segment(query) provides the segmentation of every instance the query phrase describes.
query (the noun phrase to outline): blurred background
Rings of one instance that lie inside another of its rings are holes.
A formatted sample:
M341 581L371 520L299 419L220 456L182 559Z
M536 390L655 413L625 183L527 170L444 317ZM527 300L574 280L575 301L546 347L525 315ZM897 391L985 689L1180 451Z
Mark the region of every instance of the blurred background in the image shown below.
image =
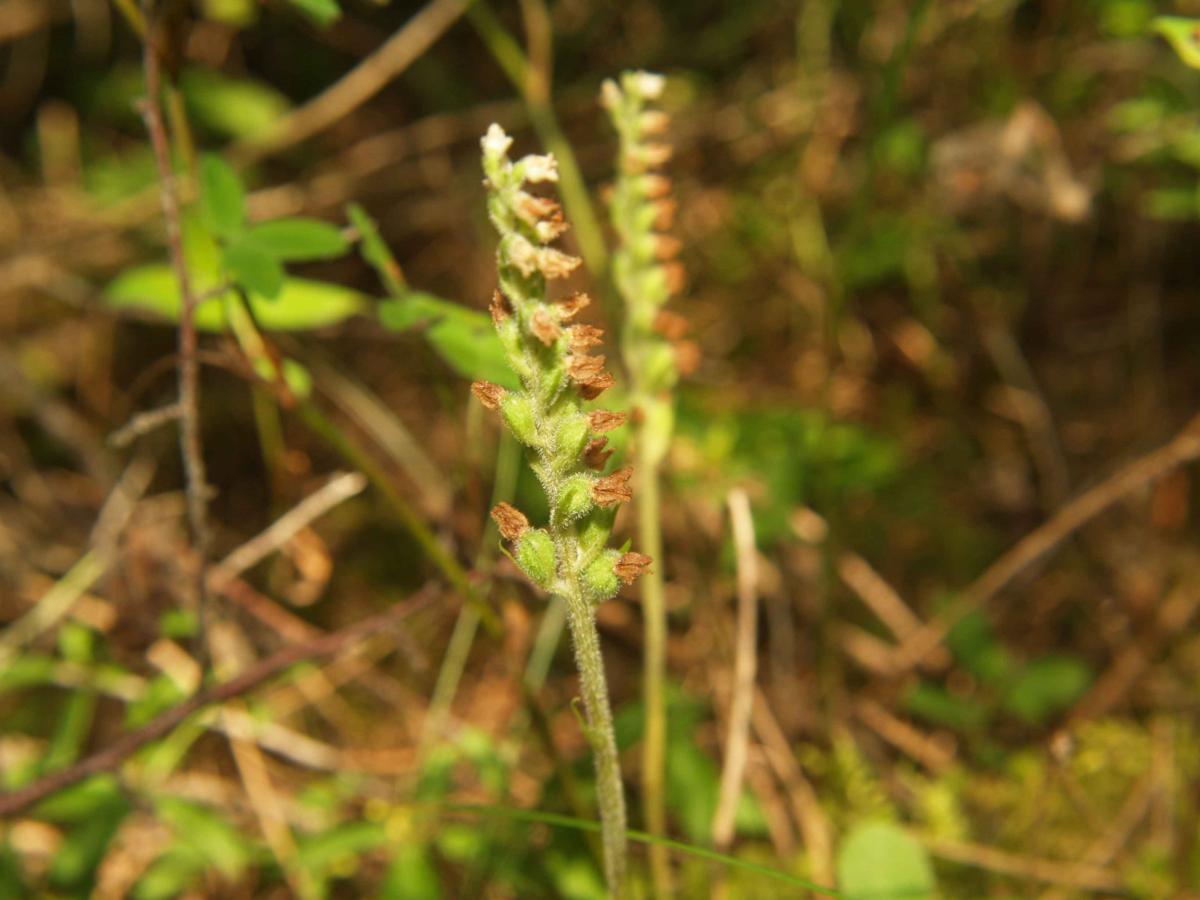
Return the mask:
M486 219L478 140L497 121L522 153L552 150L579 168L560 188L573 229L563 241L587 262L566 286L593 294L588 321L619 331L619 308L605 269L615 138L597 99L601 80L633 67L664 73L685 287L670 308L688 319L700 362L677 390L677 432L664 468L669 710L666 793L670 836L692 847L710 847L733 680L736 561L725 498L738 489L749 498L757 544L758 681L732 856L867 898L873 872L911 897L1188 897L1200 890L1200 649L1194 417L1200 372L1200 75L1187 65L1196 30L1180 20L1154 31L1155 15L1200 16L1200 3L1139 0L834 0L721 2L162 0L164 109L185 204L183 241L198 295L221 295L216 241L198 226L194 172L232 176L249 221L318 218L356 239L247 269L253 324L214 301L201 306L199 418L208 477L210 614L202 652L197 641L197 550L189 532L174 403L179 292L169 265L156 161L142 118L144 9L132 0L0 0L0 663L0 783L9 792L67 770L176 706L206 679L217 681L421 595L430 602L184 723L50 797L9 813L0 827L0 897L603 897L600 871L587 832L504 810L591 817L591 761L572 706L577 684L561 621L499 551L486 512L507 496L537 519L539 487L467 388L499 367L485 310L495 284L494 235ZM598 610L634 826L638 818L642 618L636 585ZM805 893L767 874L672 853L675 895L767 898ZM646 896L645 849L637 846L633 892ZM634 536L632 509L617 519L618 539Z

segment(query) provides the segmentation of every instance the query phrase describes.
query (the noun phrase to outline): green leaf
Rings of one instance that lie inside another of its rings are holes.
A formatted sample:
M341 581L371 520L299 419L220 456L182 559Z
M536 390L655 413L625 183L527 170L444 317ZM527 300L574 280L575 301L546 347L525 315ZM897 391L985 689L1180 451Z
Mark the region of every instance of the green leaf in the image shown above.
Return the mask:
M337 0L290 0L291 4L297 9L315 22L318 26L325 27L338 19L342 13Z
M1089 666L1078 658L1067 656L1048 656L1028 664L1016 679L1005 697L1005 708L1030 725L1038 725L1072 705L1087 689L1093 677Z
M275 220L252 226L245 236L245 241L280 260L287 261L300 261L335 258L346 253L350 243L344 238L340 229L333 225L319 220L304 218L287 218Z
M247 139L257 136L268 130L290 110L291 104L286 96L265 83L243 78L232 78L205 68L189 68L184 71L180 82L189 117L208 129L230 138Z
M837 861L838 884L843 895L850 900L925 900L933 897L935 882L932 866L924 848L900 827L886 822L875 822L860 825L853 829L839 850Z
M245 192L240 178L228 164L218 156L207 154L202 157L199 168L200 184L201 215L204 223L212 232L223 237L233 236L241 229L245 219Z
M1200 20L1192 18L1169 16L1162 16L1153 20L1152 29L1168 40L1182 62L1193 68L1200 68Z
M278 297L272 302L251 293L249 303L257 323L264 331L303 331L331 326L365 310L368 302L363 295L338 285L306 279L287 278ZM116 308L138 310L160 317L171 323L179 322L179 287L170 266L164 264L152 264L124 271L104 291L105 302ZM197 307L196 327L207 332L224 332L227 327L224 306L225 295L210 298ZM195 289L203 290L199 282Z
M284 269L277 258L248 241L239 240L225 248L223 256L224 265L236 282L252 293L257 294L269 300L275 300L281 292L285 277Z
M472 380L487 380L512 389L520 389L520 383L508 364L506 355L489 316L484 313L468 309L425 293L414 291L383 303L379 308L380 322L392 330L406 330L419 325L427 325L425 336L447 363L460 374Z
M351 821L336 825L318 834L304 837L298 844L299 858L305 867L320 877L348 859L354 859L381 846L387 839L383 826L377 822Z

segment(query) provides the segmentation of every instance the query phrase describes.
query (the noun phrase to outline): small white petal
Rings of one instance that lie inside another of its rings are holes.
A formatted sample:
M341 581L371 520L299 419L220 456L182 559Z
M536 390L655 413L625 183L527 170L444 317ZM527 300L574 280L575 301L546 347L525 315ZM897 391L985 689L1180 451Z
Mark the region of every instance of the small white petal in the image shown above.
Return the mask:
M621 102L622 96L620 89L612 79L607 79L602 83L601 90L601 103L607 109L612 110L617 108Z
M484 154L490 157L503 157L511 146L512 140L497 123L492 123L481 141Z
M551 154L545 155L529 155L523 158L520 162L526 180L533 183L544 182L557 182L558 176L556 158Z
M640 71L633 75L633 82L636 90L644 97L650 99L655 99L660 96L665 86L665 79L663 75Z

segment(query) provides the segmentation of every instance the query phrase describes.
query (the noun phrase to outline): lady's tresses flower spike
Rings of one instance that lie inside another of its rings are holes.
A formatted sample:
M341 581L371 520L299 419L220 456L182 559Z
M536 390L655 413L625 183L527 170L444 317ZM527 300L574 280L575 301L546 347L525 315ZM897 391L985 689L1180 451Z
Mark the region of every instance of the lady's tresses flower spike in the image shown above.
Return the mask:
M482 140L489 215L500 237L497 252L499 289L493 296L490 312L507 359L522 387L510 392L480 381L471 388L484 407L498 409L515 438L526 446L528 459L546 494L550 515L546 528L533 528L523 514L506 503L491 511L502 536L512 545L512 558L535 585L564 599L573 639L597 773L597 795L601 812L606 878L611 896L621 896L625 870L626 817L616 744L593 608L647 570L650 558L607 547L616 506L630 499L628 467L605 476L598 473L608 461L605 433L625 422L622 414L600 411L584 413L583 401L595 398L614 382L602 356L588 352L600 342L601 331L591 325L567 324L589 301L581 293L558 303L547 302L546 281L569 275L581 261L548 245L567 228L557 202L525 191L526 184L557 181L557 168L553 156L527 156L512 163L507 156L512 141L494 124Z
M527 184L557 181L557 165L553 156L528 155L514 162L507 157L512 140L494 124L482 140L489 215L500 237L497 253L500 286L490 304L491 315L511 366L521 380L521 391L509 391L485 381L472 384L473 395L487 408L499 410L511 431L528 449L531 464L547 495L552 517L546 530L531 528L522 513L504 503L492 512L503 537L515 547L514 557L534 582L554 592L568 591L570 581L579 579L592 602L610 598L621 580L614 570L622 554L605 549L614 507L631 498L629 468L605 476L599 475L610 457L603 434L625 424L626 414L601 410L584 413L582 401L596 398L615 381L605 366L605 356L590 352L601 343L603 332L594 325L569 323L591 300L581 293L553 303L546 300L546 282L570 274L579 264L579 259L549 245L566 227L559 204L552 198L528 193ZM554 563L548 566L542 550L525 546L532 543L549 548Z
M671 180L654 170L670 158L671 148L660 140L669 123L664 112L647 108L647 101L659 98L665 86L662 76L644 72L626 72L618 82L609 80L602 86L602 100L617 131L620 143L618 179L611 193L611 213L621 243L613 258L614 280L628 307L622 345L624 357L633 382L632 399L641 416L670 421L670 409L663 399L680 376L695 368L700 357L697 345L685 339L688 324L682 316L663 310L671 295L683 289L684 268L675 260L682 246L678 239L662 232L673 222L677 204L670 198ZM656 449L665 452L664 441Z

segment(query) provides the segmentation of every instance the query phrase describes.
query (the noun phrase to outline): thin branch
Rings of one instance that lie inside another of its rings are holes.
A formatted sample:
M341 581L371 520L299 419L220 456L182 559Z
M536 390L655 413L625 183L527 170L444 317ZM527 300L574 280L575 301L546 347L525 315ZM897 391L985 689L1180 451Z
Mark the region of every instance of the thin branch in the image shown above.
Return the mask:
M195 320L197 299L192 286L183 249L180 205L173 171L170 148L161 110L162 82L158 42L160 33L156 26L148 30L144 48L144 64L147 92L143 107L143 115L155 156L160 182L160 195L171 262L180 289L181 307L179 330L179 391L178 400L181 428L181 448L185 473L188 517L198 561L195 583L198 614L202 636L207 606L207 559L210 537L207 519L205 467L201 443L198 408L199 368L197 358L198 341Z
M374 96L416 60L462 16L469 4L464 0L434 0L410 19L381 46L338 81L309 102L282 118L262 137L235 149L232 156L242 163L252 162L300 142L325 129Z
M737 565L737 629L733 693L730 710L728 734L717 808L713 818L712 831L713 843L719 849L726 849L734 836L734 820L748 756L749 735L757 664L757 553L752 516L747 495L742 489L734 489L728 497Z
M222 583L244 572L278 549L310 523L341 503L361 492L367 485L367 478L359 472L338 474L282 516L255 537L233 551L210 571L210 587L215 591L219 590Z
M44 798L90 776L115 769L124 759L146 744L165 736L190 716L207 706L224 702L244 694L296 664L335 654L357 641L395 625L432 604L435 592L432 587L425 587L406 602L337 631L326 634L307 642L290 645L249 667L237 676L218 686L202 691L141 727L120 737L106 748L70 767L51 774L21 789L0 795L0 818L12 816Z
M126 424L109 436L108 443L115 448L123 448L142 436L151 432L164 425L175 421L180 418L180 407L178 403L172 403L164 407L136 414Z

